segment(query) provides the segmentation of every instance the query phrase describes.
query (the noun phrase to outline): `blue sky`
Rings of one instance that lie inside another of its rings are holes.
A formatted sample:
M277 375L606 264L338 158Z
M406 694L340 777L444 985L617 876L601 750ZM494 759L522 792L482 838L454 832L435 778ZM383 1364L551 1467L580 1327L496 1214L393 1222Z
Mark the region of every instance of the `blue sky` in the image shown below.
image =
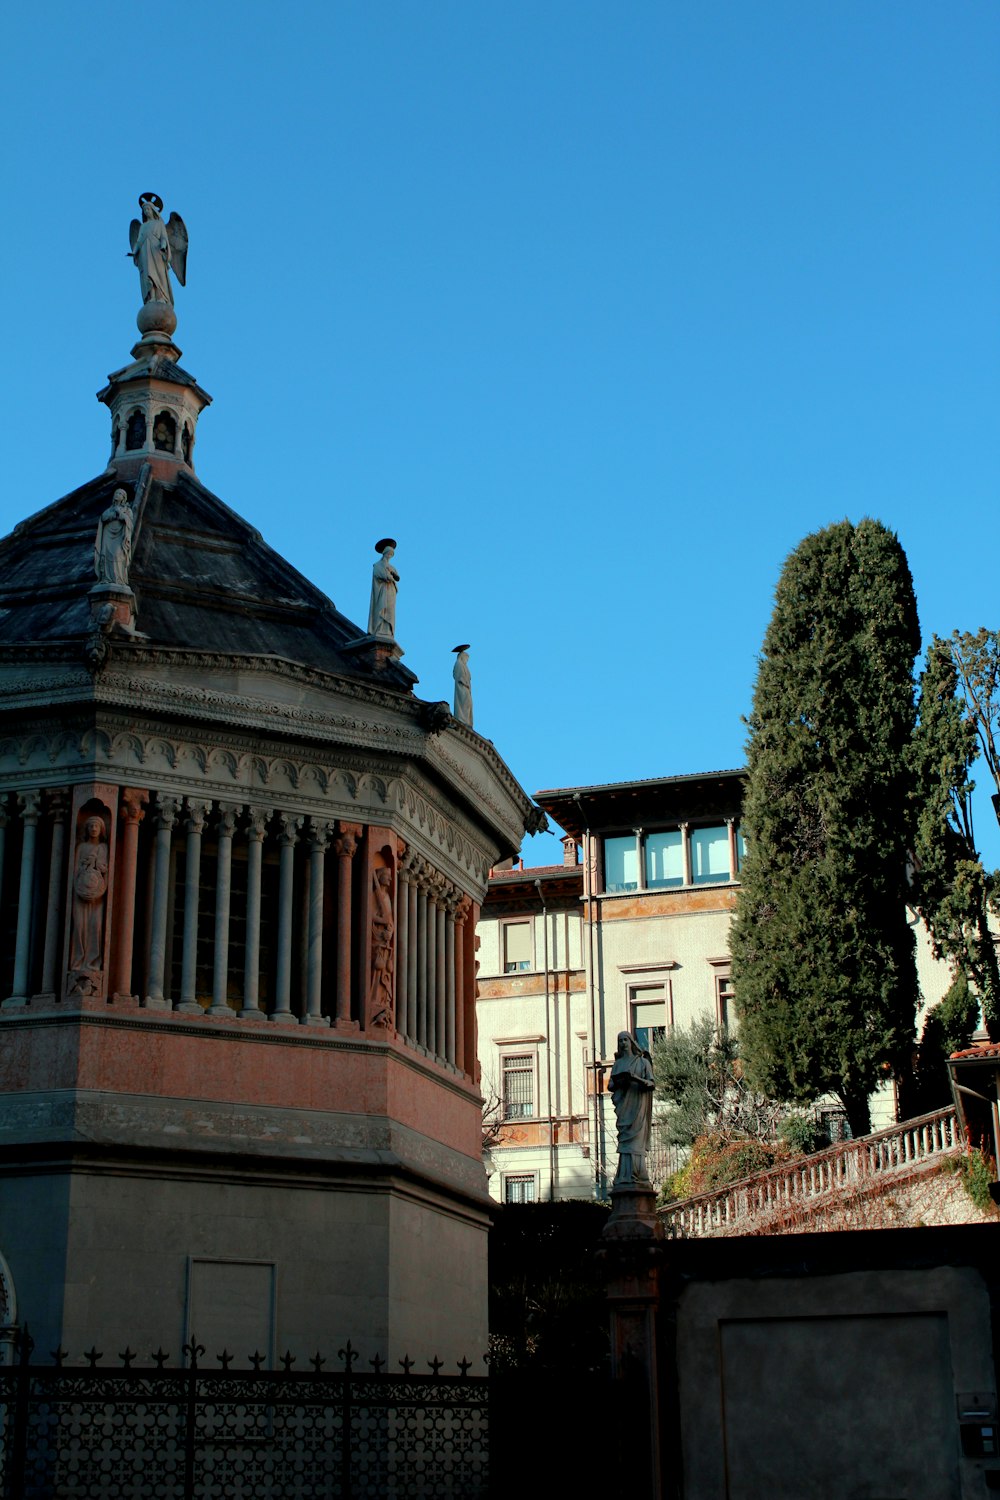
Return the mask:
M453 644L470 640L477 722L527 789L741 765L755 665L782 559L806 533L844 517L877 516L898 531L913 569L924 634L998 624L996 532L1000 375L1000 7L988 0L621 0L384 0L276 5L178 2L164 9L49 3L7 15L0 97L7 230L0 248L5 475L0 531L102 470L109 420L93 396L134 342L139 280L124 253L138 192L152 189L185 217L191 237L188 287L176 293L183 363L216 398L199 425L198 475L356 620L365 621L374 539L394 534L401 580L396 630L425 697L450 697ZM987 857L1000 863L1000 840L987 806L977 822ZM530 862L552 857L550 840L526 845Z

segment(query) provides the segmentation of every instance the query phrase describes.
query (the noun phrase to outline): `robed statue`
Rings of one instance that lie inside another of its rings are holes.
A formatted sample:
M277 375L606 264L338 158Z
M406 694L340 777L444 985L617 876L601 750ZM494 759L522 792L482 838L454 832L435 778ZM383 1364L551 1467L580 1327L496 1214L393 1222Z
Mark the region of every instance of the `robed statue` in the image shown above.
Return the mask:
M396 544L394 539L384 537L374 545L380 559L373 565L373 571L368 630L371 636L391 640L395 638L396 599L400 574L392 563Z
M98 522L94 547L94 567L99 582L128 588L134 523L134 514L124 489L115 489L111 504L102 514Z
M183 219L174 211L165 223L162 217L163 202L155 193L143 193L139 198L142 220L131 220L129 232L131 257L139 271L143 304L156 300L173 306L173 294L169 276L171 269L182 287L186 282L186 263L188 247L188 234Z
M618 1045L608 1084L616 1114L619 1163L613 1187L650 1187L646 1161L651 1142L652 1112L654 1092L654 1078L650 1055L628 1031L618 1033Z
M471 728L473 724L473 706L471 682L471 675L468 658L469 644L464 644L453 648L456 658L453 670L454 692L454 701L453 714L456 719Z

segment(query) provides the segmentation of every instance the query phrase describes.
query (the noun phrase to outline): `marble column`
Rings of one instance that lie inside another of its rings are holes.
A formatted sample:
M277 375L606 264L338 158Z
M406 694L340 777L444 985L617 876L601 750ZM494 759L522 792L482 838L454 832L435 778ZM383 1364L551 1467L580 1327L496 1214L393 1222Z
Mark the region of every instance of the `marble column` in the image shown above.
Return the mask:
M41 995L47 998L55 999L60 930L62 923L62 900L64 885L63 870L68 803L66 793L61 790L49 795L47 812L51 823L50 854L46 921L41 984Z
M32 906L37 828L40 816L40 791L33 790L17 794L17 799L23 824L23 834L12 994L3 1002L4 1008L14 1008L26 1006L28 998L28 977L32 920Z
M331 831L328 824L311 819L308 834L310 880L308 916L307 978L306 987L306 1013L301 1019L305 1025L328 1026L331 1022L322 1013L323 917L324 911L324 861Z
M456 914L461 894L453 887L449 894L445 912L445 1042L444 1055L448 1063L454 1065L456 1060L456 982L455 969L456 947Z
M339 1031L358 1031L359 1023L351 1018L351 900L352 860L357 849L360 830L359 826L341 824L332 845L338 861L337 892L336 1012L334 1026Z
M739 877L739 867L736 819L730 816L726 821L728 837L730 873L731 881L737 881Z
M212 802L187 799L188 814L185 825L187 833L181 988L180 997L176 1007L177 1012L202 1015L202 1008L197 999L197 947L199 918L202 839L207 816L211 813Z
M153 885L152 916L148 981L145 1008L160 1009L168 1005L164 994L169 900L169 883L172 831L176 823L179 807L179 799L158 796L153 813L156 828Z
M115 1002L132 998L132 969L134 945L135 902L139 822L144 818L144 808L148 800L146 792L126 787L122 792L119 814L123 832L120 864L116 875L117 895L117 923L115 932L111 984L111 993Z
M396 990L396 1029L401 1036L406 1037L409 1033L408 1005L409 935L409 891L411 883L411 852L404 848L401 852L398 869L396 951L395 962Z
M418 1004L418 952L419 934L417 873L420 863L419 858L415 857L409 868L409 882L406 893L408 897L407 1004L408 1015L406 1035L411 1042L415 1040Z
M0 901L2 901L6 834L9 818L7 806L7 794L0 791Z
M261 889L263 842L272 809L251 805L248 809L248 862L244 990L243 1005L239 1014L241 1019L261 1019L259 996Z
M468 919L471 909L471 899L463 894L457 903L455 918L455 958L454 975L456 1006L455 1033L455 1064L461 1072L466 1072L465 1014L466 1010L465 995L465 947L470 938Z
M282 812L279 816L280 832L280 852L276 983L275 1004L270 1020L289 1022L294 1019L290 1003L294 904L294 851L303 823L302 817Z
M692 885L692 865L690 839L690 825L683 821L680 825L682 851L682 865L684 886Z
M435 1001L434 1013L435 1019L434 1052L440 1060L446 1056L446 1006L447 992L446 969L446 902L450 884L442 877L438 880L435 892L435 969L434 973Z
M220 803L219 810L213 978L212 1002L208 1010L209 1015L233 1017L234 1013L228 1002L232 842L237 820L242 810L242 805Z
M424 863L418 873L417 905L416 980L417 1010L416 1016L415 1039L419 1046L426 1047L428 1034L428 906L427 867Z

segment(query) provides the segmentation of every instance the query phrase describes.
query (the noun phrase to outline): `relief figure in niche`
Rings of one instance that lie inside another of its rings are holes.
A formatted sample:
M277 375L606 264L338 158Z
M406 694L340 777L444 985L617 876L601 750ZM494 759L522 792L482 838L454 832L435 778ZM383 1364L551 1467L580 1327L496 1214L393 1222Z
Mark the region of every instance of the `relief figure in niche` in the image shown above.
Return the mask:
M189 426L185 423L182 430L181 443L182 456L185 463L190 464L191 452L191 432Z
M84 824L83 836L77 846L73 878L73 901L70 966L74 970L100 971L103 966L103 946L104 912L108 883L108 850L103 819L92 815Z
M391 562L396 546L394 539L386 538L375 543L375 549L380 555L379 560L373 567L373 573L368 630L370 635L393 640L395 635L396 602L398 585L400 575Z
M125 490L121 488L115 490L111 504L103 513L98 522L94 548L94 566L98 581L128 588L128 578L131 559L134 515Z
M394 1018L393 981L393 949L394 919L391 894L391 871L385 867L374 871L373 882L372 950L372 972L369 993L368 1013L371 1026L392 1027Z
M613 1100L617 1123L617 1146L619 1161L613 1187L650 1187L646 1159L650 1148L654 1081L650 1055L628 1031L618 1033L618 1044L608 1086Z

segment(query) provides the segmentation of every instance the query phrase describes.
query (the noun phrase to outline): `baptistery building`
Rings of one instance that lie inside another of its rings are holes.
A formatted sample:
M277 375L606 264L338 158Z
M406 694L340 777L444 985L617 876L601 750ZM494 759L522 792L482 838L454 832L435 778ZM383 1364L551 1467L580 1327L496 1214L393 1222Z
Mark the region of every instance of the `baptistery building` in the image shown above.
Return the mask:
M184 281L185 225L147 193L131 238L143 299L132 358L98 393L110 416L110 461L97 477L21 522L0 545L0 1262L8 1325L27 1321L42 1348L178 1348L191 1335L235 1350L310 1352L337 1339L384 1353L477 1358L485 1348L488 1197L482 1168L475 1006L475 924L491 867L513 854L540 817L492 745L442 705L421 700L396 640L394 542L379 543L368 630L354 624L197 478L198 422L211 398L179 364L171 278Z

